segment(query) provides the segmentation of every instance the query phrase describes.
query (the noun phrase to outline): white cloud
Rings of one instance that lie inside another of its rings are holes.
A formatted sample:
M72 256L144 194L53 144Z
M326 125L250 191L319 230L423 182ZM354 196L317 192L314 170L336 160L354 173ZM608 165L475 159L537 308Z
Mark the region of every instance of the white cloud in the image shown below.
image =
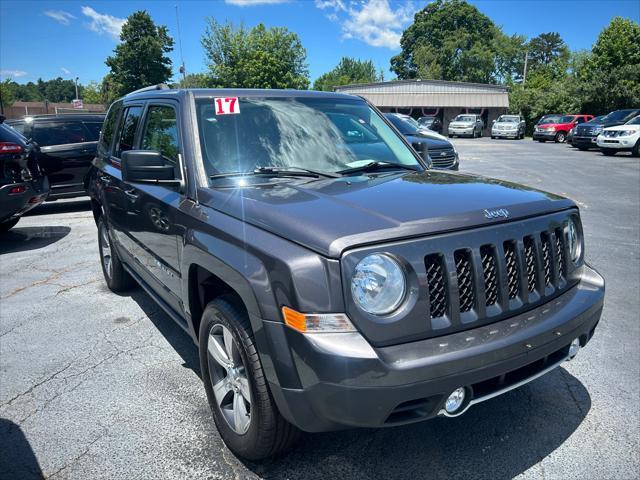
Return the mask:
M383 47L396 50L399 46L403 28L412 20L415 9L411 2L402 3L398 8L393 9L390 5L388 0L367 0L359 3L351 2L348 7L340 0L315 0L316 7L323 10L333 10L326 16L332 21L340 21L343 33L343 38L360 40L374 47Z
M277 4L286 3L290 0L223 0L228 4L244 7L247 6L261 5L268 4Z
M72 73L71 71L64 67L61 67L61 71L66 75L71 75Z
M59 23L65 25L69 25L71 20L77 18L72 14L62 10L48 10L43 12L45 13L43 14L53 19Z
M16 78L25 76L29 73L28 72L20 70L4 69L0 70L0 78Z
M103 14L96 11L92 8L87 6L82 6L81 10L83 14L91 19L91 22L87 25L89 29L101 35L105 33L117 40L119 39L121 30L126 20L127 19L120 18L107 14Z

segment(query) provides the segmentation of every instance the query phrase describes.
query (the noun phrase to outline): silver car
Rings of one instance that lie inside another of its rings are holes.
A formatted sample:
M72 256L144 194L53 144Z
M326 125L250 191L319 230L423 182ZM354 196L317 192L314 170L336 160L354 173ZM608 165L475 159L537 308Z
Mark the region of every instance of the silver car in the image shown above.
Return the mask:
M456 116L454 120L449 123L448 128L448 135L450 138L454 136L466 136L475 138L476 137L481 137L484 124L479 114L461 114Z
M525 135L525 126L526 128L525 120L519 115L502 115L492 122L491 137L492 139L499 138L504 138L523 139Z

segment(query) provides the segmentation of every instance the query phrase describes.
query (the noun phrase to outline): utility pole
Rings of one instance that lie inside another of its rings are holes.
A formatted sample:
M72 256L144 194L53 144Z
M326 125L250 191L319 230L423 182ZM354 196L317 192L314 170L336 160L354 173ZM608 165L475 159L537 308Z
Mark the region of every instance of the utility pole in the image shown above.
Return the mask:
M178 39L180 54L180 58L181 64L179 70L183 77L183 81L186 80L186 70L183 57L183 54L181 38L181 32L179 18L178 6L176 3L175 7L176 13L176 17L178 33Z
M523 88L526 82L527 71L528 61L528 50L525 54L525 59L523 77L523 83L522 81L523 86Z
M79 99L78 90L78 81L79 77L77 75L75 78L75 99L77 100Z

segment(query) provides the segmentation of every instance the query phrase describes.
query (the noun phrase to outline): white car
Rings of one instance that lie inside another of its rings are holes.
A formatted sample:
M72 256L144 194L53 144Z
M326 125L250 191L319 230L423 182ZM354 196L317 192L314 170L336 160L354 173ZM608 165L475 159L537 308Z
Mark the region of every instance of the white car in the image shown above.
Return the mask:
M493 121L491 131L491 139L500 138L504 138L523 139L525 135L525 120L519 115L502 115Z
M484 124L479 114L460 114L451 121L448 126L448 134L449 138L456 136L460 137L464 136L473 137L471 138L481 137Z
M631 151L633 156L640 156L639 150L640 148L640 114L624 124L606 128L598 135L596 142L604 155L614 155L618 152L625 151Z

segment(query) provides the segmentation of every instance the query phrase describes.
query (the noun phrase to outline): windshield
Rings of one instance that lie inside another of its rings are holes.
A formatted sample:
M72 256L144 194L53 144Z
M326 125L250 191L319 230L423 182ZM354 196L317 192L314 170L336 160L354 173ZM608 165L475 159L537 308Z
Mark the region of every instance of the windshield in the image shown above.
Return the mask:
M604 117L605 116L597 116L590 120L590 121L584 123L600 123Z
M608 114L603 117L602 120L603 123L612 122L622 122L633 116L637 115L638 111L620 110L619 111L615 111Z
M497 122L504 122L515 123L519 123L520 119L518 116L513 116L501 115L497 120Z
M559 115L546 115L541 118L538 123L539 124L558 123L559 119L563 116Z
M402 134L406 135L410 135L419 133L419 128L402 118L394 114L385 114L385 116Z
M333 173L375 162L384 162L417 168L422 167L412 152L378 114L361 100L308 97L269 98L247 97L238 99L237 114L217 114L213 98L196 100L198 126L204 166L208 175L253 171L264 167L291 168L300 168Z
M458 115L454 120L454 121L461 122L475 122L475 117L470 115Z
M638 115L626 123L626 125L640 125L640 115Z
M435 119L434 117L423 117L419 119L418 122L421 125L430 125L434 123Z
M563 116L556 122L559 123L572 123L575 117L572 115L565 115L567 116Z

